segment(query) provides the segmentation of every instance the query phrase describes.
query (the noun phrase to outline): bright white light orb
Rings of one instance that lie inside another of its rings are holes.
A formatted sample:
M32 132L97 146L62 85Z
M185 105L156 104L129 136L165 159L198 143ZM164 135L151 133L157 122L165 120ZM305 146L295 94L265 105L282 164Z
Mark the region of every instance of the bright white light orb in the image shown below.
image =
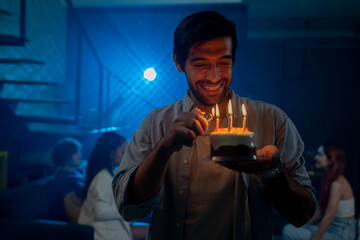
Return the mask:
M149 81L153 81L156 77L156 70L155 72L154 68L147 68L144 72L144 78L148 80Z

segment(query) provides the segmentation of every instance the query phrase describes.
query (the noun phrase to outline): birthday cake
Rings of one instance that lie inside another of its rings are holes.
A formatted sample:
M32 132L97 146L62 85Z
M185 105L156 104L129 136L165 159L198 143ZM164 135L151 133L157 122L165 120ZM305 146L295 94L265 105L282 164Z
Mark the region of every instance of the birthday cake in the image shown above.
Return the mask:
M228 128L220 128L210 134L211 154L211 159L215 161L226 161L249 160L256 160L256 145L255 134L249 130L244 131L243 128L238 128L232 127L229 133Z

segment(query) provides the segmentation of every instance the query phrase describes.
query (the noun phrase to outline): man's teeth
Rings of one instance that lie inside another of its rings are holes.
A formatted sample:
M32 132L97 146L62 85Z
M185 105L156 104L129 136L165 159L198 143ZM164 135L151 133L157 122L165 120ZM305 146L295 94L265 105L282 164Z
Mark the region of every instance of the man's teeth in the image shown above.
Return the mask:
M202 87L207 90L216 90L220 88L221 84L217 84L219 85L210 85L212 86L208 85L203 85Z

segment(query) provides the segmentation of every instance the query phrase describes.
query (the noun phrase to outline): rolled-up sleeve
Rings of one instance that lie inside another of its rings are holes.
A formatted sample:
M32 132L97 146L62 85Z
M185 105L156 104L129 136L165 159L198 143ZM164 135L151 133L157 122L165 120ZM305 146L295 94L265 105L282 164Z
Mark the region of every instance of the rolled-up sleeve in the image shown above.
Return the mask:
M280 114L284 115L280 118L282 119L276 129L276 140L275 145L279 147L280 151L280 158L284 163L285 168L291 178L307 188L315 199L315 191L311 183L311 181L305 167L305 160L303 156L304 144L293 122L289 119L287 115L280 110Z
M124 156L117 172L113 180L112 184L115 201L119 212L126 221L131 221L142 218L148 215L161 200L163 191L162 188L156 195L144 202L136 205L128 203L128 190L132 180L132 178L140 164L141 164L152 151L152 144L149 132L151 131L152 114L149 114L144 120L138 130L134 134L125 152Z

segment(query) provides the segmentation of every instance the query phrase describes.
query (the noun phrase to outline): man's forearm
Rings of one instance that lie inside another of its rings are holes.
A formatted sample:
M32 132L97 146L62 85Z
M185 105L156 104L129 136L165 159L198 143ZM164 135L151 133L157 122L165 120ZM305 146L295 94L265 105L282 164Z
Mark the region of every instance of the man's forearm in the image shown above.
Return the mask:
M129 190L128 195L128 199L129 203L136 204L140 203L147 200L156 194L160 189L163 184L165 175L168 165L169 159L172 153L170 152L160 143L152 152L148 157L138 168L135 172L130 182Z
M282 170L278 177L271 179L265 179L266 188L269 195L275 208L281 216L285 218L289 222L295 226L299 227L303 225L309 221L312 217L314 213L315 209L315 203L313 198L311 194L308 189L290 178L286 171Z

